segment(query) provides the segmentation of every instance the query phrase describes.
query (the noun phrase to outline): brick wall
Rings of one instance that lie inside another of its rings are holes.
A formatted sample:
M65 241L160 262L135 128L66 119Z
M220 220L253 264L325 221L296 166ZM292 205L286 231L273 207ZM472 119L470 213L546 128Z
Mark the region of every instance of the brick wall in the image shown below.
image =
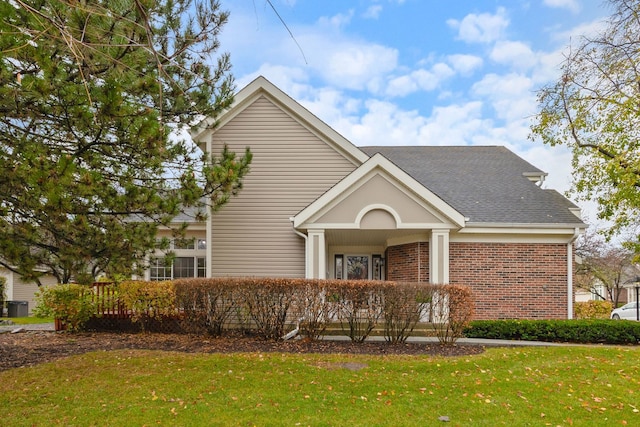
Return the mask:
M565 244L513 244L491 243L450 243L450 282L470 286L473 291L476 304L476 319L524 318L533 319L567 318L567 249Z
M567 318L567 249L565 244L467 243L450 243L450 283L469 286L473 290L476 307L476 319L503 319L507 318L540 319ZM429 282L429 242L421 242L389 247L386 254L387 280ZM421 268L418 276L418 264Z
M418 242L409 244L389 247L386 252L387 280L398 281L414 281L429 282L429 242Z

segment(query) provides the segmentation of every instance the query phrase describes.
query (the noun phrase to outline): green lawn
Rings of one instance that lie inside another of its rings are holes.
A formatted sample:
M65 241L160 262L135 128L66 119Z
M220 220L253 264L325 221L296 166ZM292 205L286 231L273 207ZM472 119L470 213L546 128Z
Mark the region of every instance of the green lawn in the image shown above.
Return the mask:
M31 317L15 317L11 318L3 317L2 320L10 320L19 325L34 324L49 323L53 323L55 319L51 318Z
M459 426L534 425L546 426L640 425L640 347L492 348L482 355L452 358L392 356L270 354L201 355L151 351L128 351L96 352L34 367L14 369L0 373L0 403L3 424L13 426L88 425L139 426L145 425L296 426L387 426L442 425ZM450 423L444 424L438 417L449 417Z

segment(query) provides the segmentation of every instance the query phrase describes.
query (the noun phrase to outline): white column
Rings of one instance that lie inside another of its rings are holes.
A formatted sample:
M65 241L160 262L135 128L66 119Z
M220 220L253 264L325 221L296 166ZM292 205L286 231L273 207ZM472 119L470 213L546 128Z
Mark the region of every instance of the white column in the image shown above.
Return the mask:
M573 298L574 300L573 291L573 241L567 244L567 299L568 297L567 305L567 319L573 319Z
M316 230L310 229L308 230L307 247L306 251L308 268L307 271L307 278L326 279L326 256L325 233L325 229Z
M429 271L430 283L439 284L444 284L449 283L449 230L432 230L430 240L429 263Z

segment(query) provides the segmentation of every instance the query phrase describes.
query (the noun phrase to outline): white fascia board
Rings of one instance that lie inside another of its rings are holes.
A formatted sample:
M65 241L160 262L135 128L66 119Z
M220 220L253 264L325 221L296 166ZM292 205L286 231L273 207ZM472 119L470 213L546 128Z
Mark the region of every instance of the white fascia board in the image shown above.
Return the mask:
M500 234L496 233L488 234L462 234L454 233L450 235L450 243L492 243L515 244L560 244L564 245L572 241L574 235L560 234Z
M460 228L454 224L432 223L400 223L395 230L400 230L441 229L457 230ZM347 230L359 229L360 224L356 222L352 223L315 223L308 229L349 229Z
M460 228L465 227L465 217L393 163L379 153L376 154L309 205L295 216L293 222L295 228L298 228L315 215L343 194L377 168L387 173L392 177L396 179L448 219L455 227ZM446 227L440 223L437 228L441 228Z
M369 156L308 110L262 76L259 76L235 95L233 105L216 120L212 118L206 119L192 130L191 135L194 141L204 141L209 133L214 133L213 124L222 127L260 96L265 96L294 118L302 125L321 139L329 143L357 167L369 159Z
M569 242L574 240L576 235L582 234L586 227L573 224L556 225L552 224L513 224L509 225L501 224L494 226L471 224L465 228L460 230L456 233L456 237L452 237L452 241L462 241L466 240L473 241L494 241L497 239L506 239L510 241L513 239L524 242L529 241L533 242L542 239L551 239L555 242Z
M494 223L468 222L466 228L459 232L468 233L486 232L489 230L507 232L519 232L523 230L536 233L542 231L549 230L553 230L553 233L559 233L570 231L572 234L576 229L583 230L587 229L587 225L583 223L559 223L555 224L543 223Z

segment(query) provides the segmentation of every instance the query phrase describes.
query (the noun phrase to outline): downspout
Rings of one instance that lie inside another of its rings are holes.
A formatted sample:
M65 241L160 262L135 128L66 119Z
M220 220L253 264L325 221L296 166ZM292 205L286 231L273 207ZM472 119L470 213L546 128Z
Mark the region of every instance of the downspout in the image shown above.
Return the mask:
M308 236L305 234L297 230L294 226L294 217L290 217L289 219L292 225L292 228L294 232L295 233L299 236L303 238L305 242L305 278L309 278L308 271L309 267L307 249L307 242Z
M567 245L567 286L568 302L567 306L568 314L568 319L573 319L573 253L573 244L580 234L580 229L576 227L574 230L574 234Z

